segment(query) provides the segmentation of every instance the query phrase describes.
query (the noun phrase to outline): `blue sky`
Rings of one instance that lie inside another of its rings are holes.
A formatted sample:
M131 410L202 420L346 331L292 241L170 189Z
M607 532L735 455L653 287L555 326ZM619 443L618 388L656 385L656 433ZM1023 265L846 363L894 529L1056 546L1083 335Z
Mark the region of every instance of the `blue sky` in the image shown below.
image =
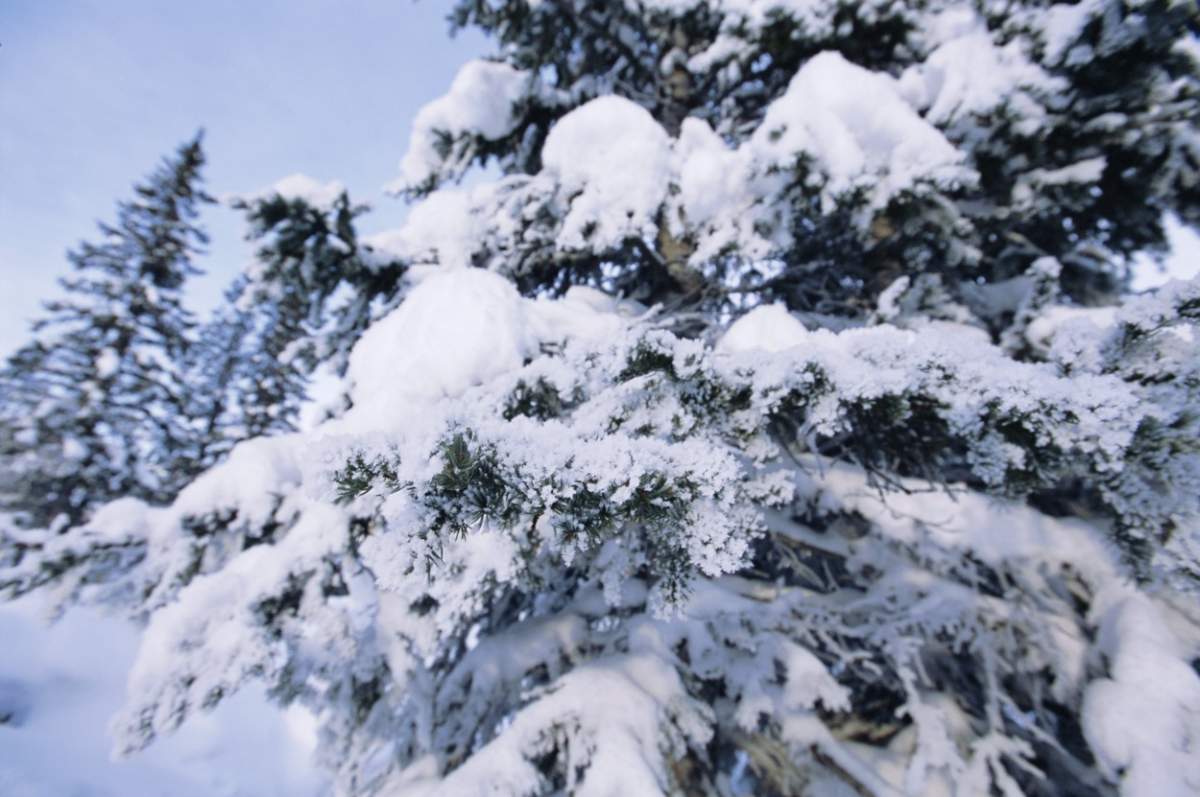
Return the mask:
M207 188L214 195L253 191L295 172L346 183L355 199L371 202L375 209L361 225L366 232L394 226L404 214L403 202L382 195L381 186L395 177L416 110L446 89L460 63L487 50L488 42L471 30L449 37L445 2L402 0L207 0L200 2L141 0L0 0L0 275L0 355L20 345L43 300L55 295L55 279L68 271L64 253L82 239L95 238L95 221L113 219L115 201L129 196L131 185L198 128L206 128ZM214 242L201 264L209 273L189 291L194 309L208 309L249 254L239 213L214 207L204 217Z

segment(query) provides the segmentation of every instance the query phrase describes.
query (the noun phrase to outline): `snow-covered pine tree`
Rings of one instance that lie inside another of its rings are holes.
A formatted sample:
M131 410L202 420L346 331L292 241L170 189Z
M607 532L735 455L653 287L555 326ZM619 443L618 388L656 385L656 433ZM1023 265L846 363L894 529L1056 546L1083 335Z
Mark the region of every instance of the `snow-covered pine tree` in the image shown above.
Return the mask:
M134 199L118 203L116 224L100 224L101 240L84 243L68 255L75 274L61 280L63 297L46 304L47 316L35 323L35 339L12 356L0 373L4 429L2 510L24 527L61 529L84 520L95 506L126 495L161 504L173 497L186 470L186 395L179 366L185 356L193 320L181 301L187 278L199 273L192 260L208 239L197 223L200 206L209 200L200 186L204 156L199 133L134 188Z
M454 15L497 36L496 58L466 64L445 96L420 112L396 188L420 199L402 228L369 242L407 270L411 286L398 307L367 327L347 357L348 410L312 431L246 441L162 509L131 499L110 504L67 541L46 536L39 551L2 574L10 590L52 572L66 595L124 603L149 623L117 730L120 750L135 750L254 678L318 713L322 752L344 794L1187 795L1200 785L1198 561L1200 280L1128 296L1128 257L1161 247L1161 213L1196 221L1197 69L1194 2L1087 0L1075 4L800 0L466 0ZM466 188L444 187L474 166L493 161L501 177Z
M320 366L330 375L344 372L349 350L375 315L383 313L398 301L404 265L359 243L354 220L370 208L351 201L341 183L322 184L304 175L292 175L260 193L231 199L232 206L245 212L249 230L247 239L257 243L254 261L236 278L226 293L226 304L218 309L200 336L192 368L194 409L201 449L196 460L207 467L221 460L237 442L248 439L295 431L313 372Z
M189 412L193 425L195 448L192 465L200 472L223 460L237 443L260 435L295 430L289 422L303 399L303 384L299 375L284 383L293 390L278 392L274 402L259 385L277 385L281 381L278 370L290 374L290 365L269 357L255 336L254 311L238 301L245 295L248 278L240 274L225 292L225 301L201 327L187 363L188 378L191 389Z
M381 307L394 306L404 270L403 264L359 242L354 220L370 209L368 205L352 202L343 186L336 181L323 184L304 175L291 175L259 194L234 200L234 206L245 211L250 230L249 239L260 242L255 262L246 272L247 281L237 302L256 309L267 306L275 319L267 324L275 328L264 346L287 361L296 360L299 372L307 375L323 362L338 373L344 372L349 351Z

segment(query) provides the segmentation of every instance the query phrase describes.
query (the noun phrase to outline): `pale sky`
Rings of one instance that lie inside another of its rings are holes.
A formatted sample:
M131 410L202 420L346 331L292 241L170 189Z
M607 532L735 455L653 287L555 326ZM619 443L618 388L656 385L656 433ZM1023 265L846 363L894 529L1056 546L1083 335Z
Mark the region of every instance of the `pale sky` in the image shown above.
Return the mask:
M96 220L113 221L115 201L131 196L131 186L200 127L206 128L206 188L214 195L254 191L296 172L345 183L355 199L375 206L360 227L368 232L395 226L404 214L404 203L381 194L382 186L396 177L414 115L421 105L444 92L462 61L488 51L488 42L472 30L451 38L445 16L449 3L432 0L205 0L201 2L164 2L160 0L0 0L0 317L0 357L21 345L42 301L56 294L55 279L69 271L64 252L83 239L96 239ZM187 292L195 310L207 310L249 255L240 213L213 207L204 219L214 242L200 265L210 273Z

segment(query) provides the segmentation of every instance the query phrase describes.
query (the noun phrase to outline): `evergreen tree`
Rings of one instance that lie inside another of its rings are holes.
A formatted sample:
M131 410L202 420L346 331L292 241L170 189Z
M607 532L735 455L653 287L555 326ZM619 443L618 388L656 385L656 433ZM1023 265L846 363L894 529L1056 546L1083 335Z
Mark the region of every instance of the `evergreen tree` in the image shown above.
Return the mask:
M181 301L187 278L199 273L191 261L208 239L197 223L200 206L210 200L199 187L204 158L199 133L134 189L135 198L118 204L116 224L100 224L101 241L83 243L68 255L75 274L61 280L64 297L46 304L47 315L35 324L36 339L13 355L3 369L5 482L2 508L25 526L62 528L84 520L93 508L116 497L131 496L157 504L168 501L191 472L184 457L190 439L186 421L186 394L179 365L187 353L193 320Z
M377 255L359 241L354 220L369 210L369 206L352 202L343 187L335 182L323 186L301 174L286 178L264 194L234 201L235 206L245 211L251 240L260 242L254 266L248 271L238 303L258 311L265 307L271 316L261 349L297 362L299 372L308 374L323 362L339 373L344 372L349 350L371 321L374 304L394 304L405 266L386 255Z
M1126 259L1161 246L1161 213L1196 222L1197 73L1195 4L1157 0L1038 2L465 0L453 16L498 38L496 58L466 64L445 96L420 112L396 188L419 200L401 229L346 250L407 276L402 302L347 280L368 306L380 295L389 312L354 312L346 346L298 346L316 361L344 350L350 408L313 431L245 440L164 508L129 500L107 505L71 539L22 534L23 557L0 570L0 586L13 593L52 579L61 595L122 604L149 623L117 729L119 749L133 751L257 677L281 700L312 706L322 721L321 752L343 794L1061 794L1188 795L1200 784L1197 584L1200 580L1200 279L1129 296ZM259 261L305 289L288 307L307 324L351 266L305 230ZM501 176L460 189L445 184L491 161ZM307 216L299 205L262 218Z
M187 373L191 391L189 414L192 419L196 449L193 460L199 473L223 459L237 442L259 435L281 431L258 426L246 415L254 410L245 407L259 391L256 386L258 378L250 361L255 352L251 312L237 303L245 290L246 278L240 275L225 292L225 304L215 310L211 319L202 326L188 361Z
M320 366L335 374L344 371L349 350L374 317L397 302L405 266L391 258L375 254L370 247L359 242L354 223L369 207L353 203L339 183L324 185L302 175L292 175L259 195L235 199L232 206L245 212L250 240L258 243L254 261L229 287L224 304L205 327L192 364L197 435L202 447L196 459L205 469L223 458L236 443L247 439L295 431L311 376Z
M615 234L575 234L558 226L562 214L541 213L550 185L527 189L514 177L499 195L483 190L473 197L480 215L523 219L515 253L481 237L470 256L511 273L525 289L562 289L583 279L659 299L683 287L716 302L749 290L799 311L863 317L892 280L906 273L928 272L995 331L1015 308L973 287L1020 277L1039 256L1058 258L1064 292L1087 304L1110 299L1124 284L1130 254L1163 249L1162 213L1194 214L1200 163L1195 127L1196 7L1190 2L975 3L818 0L812 2L624 3L466 0L457 4L453 19L495 35L503 46L498 60L467 65L447 100L426 109L396 187L420 196L480 161L496 160L505 174L555 176L553 192L571 194L570 172L543 162L548 132L562 117L594 97L616 94L641 106L680 144L675 183L681 193L644 209L647 217ZM795 156L794 140L775 148L769 139L787 125L818 135L819 117L785 119L776 101L806 81L798 75L807 63L810 77L847 98L871 92L867 85L895 77L896 91L941 135L924 139L926 174L904 173L903 163L859 162L871 132L882 132L870 118L840 119L855 129L827 133L844 143L804 147L801 169L780 159ZM709 216L708 195L742 187L740 220ZM453 112L470 93L478 108L488 91L512 102L508 115ZM706 165L736 174L723 182L702 172Z

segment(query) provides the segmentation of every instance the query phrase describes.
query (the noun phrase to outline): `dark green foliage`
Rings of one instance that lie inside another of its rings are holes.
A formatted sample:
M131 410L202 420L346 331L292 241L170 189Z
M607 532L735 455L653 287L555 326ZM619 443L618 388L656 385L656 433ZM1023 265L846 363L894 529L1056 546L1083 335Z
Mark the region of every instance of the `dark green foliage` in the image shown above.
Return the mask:
M656 346L654 341L646 339L639 342L628 357L626 366L617 377L618 381L628 381L647 374L658 372L665 374L669 379L676 379L674 360L671 353Z
M890 473L939 481L954 473L955 465L965 474L965 458L969 443L960 436L953 434L944 416L946 408L924 396L886 394L879 397L847 404L845 408L848 433L844 438L822 441L822 451L857 463L870 472L878 474Z
M343 372L350 349L372 319L370 309L375 302L387 303L395 299L405 267L398 262L382 262L360 246L354 224L356 219L370 208L366 205L353 203L344 191L328 205L317 206L302 198L287 198L275 193L263 199L241 200L235 206L245 210L251 239L262 243L257 252L258 267L243 287L240 299L268 318L262 322L263 347L276 355L286 352L298 373L309 374L320 362L330 362L339 373ZM348 288L349 299L337 304L332 301L339 288Z
M395 468L396 463L383 456L369 460L360 452L355 452L340 469L334 472L332 479L337 487L338 499L343 502L347 502L366 494L378 484L391 493L403 487Z
M475 432L459 429L445 437L435 453L442 467L423 487L398 480L383 458L370 459L356 451L333 476L343 499L358 497L380 487L389 492L408 489L429 514L431 531L436 536L446 531L459 538L490 523L508 530L527 524L531 538L536 539L538 522L546 517L562 540L594 548L607 539L634 528L659 555L655 556L673 600L681 598L687 582L693 577L693 566L686 551L680 546L679 527L686 522L692 502L699 496L699 488L689 477L656 472L643 473L628 490L618 483L601 487L598 479L550 473L531 478L520 463L501 461L496 446L479 440ZM438 566L437 553L429 566Z
M502 468L493 447L478 443L468 430L454 433L441 443L437 452L442 462L442 469L430 480L428 492L423 501L434 513L436 529L445 528L458 536L491 520L504 528L515 524L526 508L525 497Z
M516 417L528 417L543 421L561 416L569 406L556 388L544 379L539 378L531 384L521 380L506 401L502 414L504 420L511 420Z

